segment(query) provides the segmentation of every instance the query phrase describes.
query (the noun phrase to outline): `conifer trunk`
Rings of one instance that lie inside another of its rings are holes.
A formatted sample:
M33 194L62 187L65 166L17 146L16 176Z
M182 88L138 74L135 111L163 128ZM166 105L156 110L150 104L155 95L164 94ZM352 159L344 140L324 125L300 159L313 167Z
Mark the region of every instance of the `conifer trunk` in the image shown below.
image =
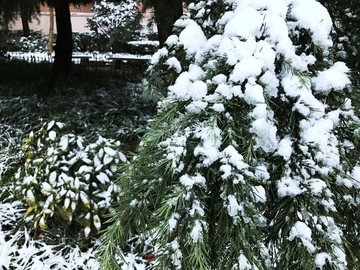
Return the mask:
M54 3L56 18L57 36L55 50L55 58L53 67L55 74L68 74L71 68L72 48L72 31L70 13L69 4L69 0L55 0Z

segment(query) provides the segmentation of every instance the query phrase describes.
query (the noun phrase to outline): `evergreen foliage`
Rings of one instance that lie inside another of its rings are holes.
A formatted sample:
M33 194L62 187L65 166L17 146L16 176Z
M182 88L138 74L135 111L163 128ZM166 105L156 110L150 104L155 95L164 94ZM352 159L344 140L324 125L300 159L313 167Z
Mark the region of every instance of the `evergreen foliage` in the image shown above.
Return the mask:
M360 176L359 143L359 120L355 114L349 96L348 68L341 62L334 62L330 37L331 19L324 7L314 0L268 1L214 0L209 1L197 1L189 6L190 16L175 22L176 34L169 37L165 46L153 57L148 86L165 97L158 103L158 113L149 131L144 137L131 163L122 167L118 182L120 189L119 203L113 204L112 225L106 230L102 251L102 265L105 270L131 268L146 263L149 243L153 246L152 269L356 269L360 264L355 244L360 237L358 224ZM138 248L129 248L130 239L137 238Z
M86 145L83 137L73 134L67 130L63 123L52 121L47 123L36 133L31 133L22 147L24 161L12 179L13 192L20 201L26 202L27 208L25 221L29 224L30 230L34 230L36 235L46 229L52 230L57 229L67 230L72 234L83 233L85 237L96 234L100 229L111 200L115 198L118 191L112 180L118 163L126 161L126 156L117 150L120 143L115 141L99 137L96 142Z

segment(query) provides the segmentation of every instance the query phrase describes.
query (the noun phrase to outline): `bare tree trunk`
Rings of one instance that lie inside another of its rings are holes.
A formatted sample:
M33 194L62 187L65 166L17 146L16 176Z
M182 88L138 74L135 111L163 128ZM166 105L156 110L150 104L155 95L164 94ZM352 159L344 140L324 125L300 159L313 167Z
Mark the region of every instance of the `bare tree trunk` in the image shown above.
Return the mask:
M48 49L49 53L52 53L54 48L53 49L54 37L54 9L53 7L49 7L49 34Z
M68 74L71 68L72 50L72 31L70 13L69 4L69 0L54 0L55 16L56 20L57 36L55 48L55 58L53 67L55 74Z

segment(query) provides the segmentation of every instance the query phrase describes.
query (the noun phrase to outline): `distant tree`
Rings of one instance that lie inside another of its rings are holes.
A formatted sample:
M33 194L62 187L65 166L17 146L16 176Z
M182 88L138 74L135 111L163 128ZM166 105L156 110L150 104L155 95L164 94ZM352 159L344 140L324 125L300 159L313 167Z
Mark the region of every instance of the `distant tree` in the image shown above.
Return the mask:
M22 22L23 32L23 36L28 37L30 33L29 23L33 17L37 15L39 11L39 0L26 0L28 1L19 0L9 1L1 0L0 3L1 6L0 9L1 24L7 29L10 22L20 17Z
M16 17L18 10L18 2L14 1L0 0L0 22L3 30L4 29L8 29L9 23Z
M25 1L21 0L17 0L18 2L19 11L22 24L23 34L24 37L28 37L30 35L30 31L29 22L31 22L33 17L39 14L39 1L37 0L29 0Z
M343 62L335 61L330 33L332 28L331 18L325 8L316 0L295 0L263 1L225 0L211 1L199 0L189 6L190 17L185 17L176 24L175 32L154 57L150 82L163 77L156 86L166 96L158 103L158 113L149 131L143 138L132 162L122 167L118 182L121 191L118 202L113 205L112 224L106 231L102 246L102 265L104 270L141 268L150 261L153 269L197 269L201 270L258 269L359 269L358 241L360 232L357 218L360 210L360 122L351 104L349 70ZM350 236L356 240L348 241Z
M0 0L0 50L6 50L6 46L9 28L9 23L15 19L18 14L18 10L19 6L17 1L14 1Z

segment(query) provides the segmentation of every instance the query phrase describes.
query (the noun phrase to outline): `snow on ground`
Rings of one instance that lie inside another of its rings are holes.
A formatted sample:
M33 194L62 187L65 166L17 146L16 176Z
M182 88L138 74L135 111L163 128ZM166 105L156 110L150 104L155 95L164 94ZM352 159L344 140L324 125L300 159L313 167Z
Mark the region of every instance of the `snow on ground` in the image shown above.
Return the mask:
M96 259L94 249L91 248L84 252L80 250L80 247L67 245L60 243L57 245L46 245L43 241L33 239L27 230L20 229L15 232L11 231L18 226L25 213L25 208L20 202L10 202L0 203L0 269L6 269L27 270L48 270L52 269L59 270L71 270L82 269L95 270L99 269L99 263Z

